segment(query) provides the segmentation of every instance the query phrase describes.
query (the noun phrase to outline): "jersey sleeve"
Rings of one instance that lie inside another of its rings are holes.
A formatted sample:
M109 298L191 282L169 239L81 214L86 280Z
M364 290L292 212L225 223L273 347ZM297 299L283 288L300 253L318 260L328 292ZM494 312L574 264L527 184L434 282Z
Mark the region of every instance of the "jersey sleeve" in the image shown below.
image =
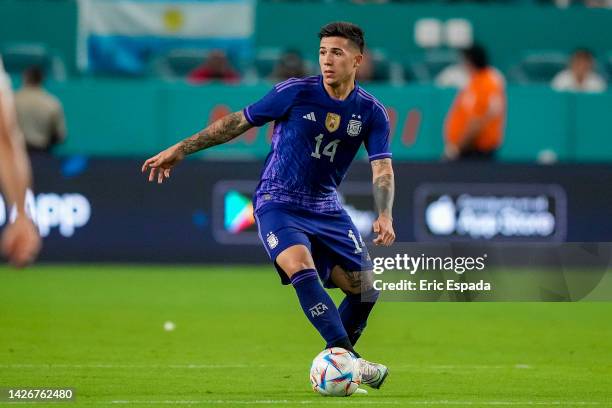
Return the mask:
M260 100L244 108L243 112L247 120L251 125L259 127L270 121L276 120L284 116L289 110L293 102L298 87L294 87L287 89L277 85Z
M370 161L388 158L392 157L389 140L390 132L390 127L389 118L386 111L382 106L376 105L374 108L373 120L368 134L364 141L367 152Z

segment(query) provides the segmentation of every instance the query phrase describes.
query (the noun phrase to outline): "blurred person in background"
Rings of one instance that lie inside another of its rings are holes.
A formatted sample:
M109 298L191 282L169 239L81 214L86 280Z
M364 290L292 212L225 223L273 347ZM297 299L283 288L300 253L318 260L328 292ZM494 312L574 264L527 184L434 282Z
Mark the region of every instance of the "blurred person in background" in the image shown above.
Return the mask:
M362 63L360 65L357 70L356 76L356 80L360 82L369 82L373 80L374 76L374 62L372 56L370 52L366 50L363 55Z
M603 92L606 88L606 83L604 79L594 71L594 60L593 55L588 49L582 48L574 52L570 60L568 68L558 73L553 79L551 84L552 88L558 91L589 92Z
M65 140L66 130L64 112L61 104L57 98L46 91L43 86L44 76L42 69L38 67L31 67L23 73L23 87L15 94L15 101L18 123L24 135L27 148L30 153L37 152L50 152L54 146L61 143Z
M217 80L228 83L237 83L240 79L240 75L231 65L224 51L222 50L213 50L208 55L204 63L199 66L189 73L188 78L189 83L199 84Z
M2 235L1 246L2 251L12 264L18 267L23 267L34 260L40 248L40 238L37 230L33 223L26 214L25 201L26 192L30 183L31 175L30 165L24 148L24 144L17 124L10 79L4 70L1 57L0 59L0 185L5 196L8 209L14 202L16 209L16 217L14 221L5 227Z
M495 153L502 143L503 137L506 113L506 101L505 82L500 72L489 65L488 58L485 50L480 45L475 45L462 51L462 59L469 76L469 80L466 86L459 91L446 117L444 126L445 138L444 159L449 160L465 159L488 160L494 159Z
M296 50L289 49L284 52L275 66L271 76L271 79L279 81L285 80L293 77L297 78L301 78L307 75L307 69L300 52Z

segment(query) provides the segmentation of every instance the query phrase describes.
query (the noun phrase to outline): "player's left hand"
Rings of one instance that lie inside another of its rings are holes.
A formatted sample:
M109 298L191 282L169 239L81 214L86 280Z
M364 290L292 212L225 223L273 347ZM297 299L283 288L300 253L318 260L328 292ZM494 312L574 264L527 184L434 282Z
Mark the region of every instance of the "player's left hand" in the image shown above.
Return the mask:
M15 267L22 268L34 261L40 249L41 244L38 232L31 220L24 215L20 215L14 222L6 227L2 237L2 251L4 254Z
M148 178L149 182L153 182L156 178L158 183L159 184L163 183L164 179L169 178L171 170L180 162L184 159L184 153L179 149L178 144L168 148L154 156L146 160L141 169L143 173L150 169L149 177Z
M373 226L373 231L378 235L373 241L374 245L390 246L395 240L395 234L392 223L392 219L388 216L384 215L380 215L377 220L374 221Z

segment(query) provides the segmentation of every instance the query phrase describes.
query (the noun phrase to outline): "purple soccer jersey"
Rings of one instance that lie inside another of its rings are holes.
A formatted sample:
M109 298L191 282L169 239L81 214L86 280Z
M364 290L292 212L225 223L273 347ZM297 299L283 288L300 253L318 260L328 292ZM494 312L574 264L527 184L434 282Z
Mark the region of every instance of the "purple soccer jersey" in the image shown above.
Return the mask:
M321 76L314 76L301 79L293 78L278 84L260 100L246 107L243 114L253 126L260 126L275 120L272 141L272 149L267 157L260 181L255 193L255 210L269 202L285 202L316 211L334 211L341 208L336 191L361 145L365 144L370 161L391 157L389 146L389 119L384 106L371 95L356 84L350 95L343 101L332 99L324 89Z

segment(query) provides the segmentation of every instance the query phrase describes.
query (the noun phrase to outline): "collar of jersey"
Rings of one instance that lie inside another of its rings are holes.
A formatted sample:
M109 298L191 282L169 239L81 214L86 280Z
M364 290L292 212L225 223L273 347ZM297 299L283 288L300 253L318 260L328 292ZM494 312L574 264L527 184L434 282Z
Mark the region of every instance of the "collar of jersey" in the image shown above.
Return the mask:
M323 79L322 75L319 75L319 85L321 90L326 96L328 100L339 105L350 103L355 97L359 88L359 84L355 79L354 88L351 92L347 97L347 98L343 100L339 100L334 98L328 94L328 93L324 87L323 83Z

